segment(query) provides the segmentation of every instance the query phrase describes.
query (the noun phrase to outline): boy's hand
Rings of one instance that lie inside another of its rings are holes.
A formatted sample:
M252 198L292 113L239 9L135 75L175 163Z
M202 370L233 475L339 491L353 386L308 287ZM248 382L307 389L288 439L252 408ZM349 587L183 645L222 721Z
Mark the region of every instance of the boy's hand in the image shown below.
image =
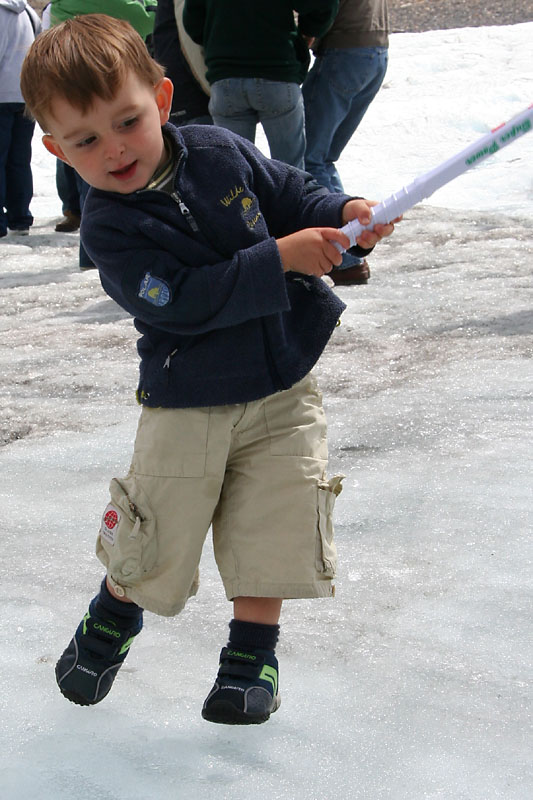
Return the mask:
M343 225L356 218L363 225L368 225L371 221L371 217L370 208L378 204L374 201L370 201L363 199L355 199L347 202L343 208L342 215ZM403 217L398 217L391 223L385 225L377 223L372 231L368 230L363 231L356 239L358 245L366 249L372 249L383 237L390 236L394 229L394 223L400 222Z
M340 266L342 259L342 255L332 243L334 241L339 242L342 247L346 249L350 244L348 237L337 228L307 228L276 240L278 247L284 271L293 271L320 277L329 272L333 266Z

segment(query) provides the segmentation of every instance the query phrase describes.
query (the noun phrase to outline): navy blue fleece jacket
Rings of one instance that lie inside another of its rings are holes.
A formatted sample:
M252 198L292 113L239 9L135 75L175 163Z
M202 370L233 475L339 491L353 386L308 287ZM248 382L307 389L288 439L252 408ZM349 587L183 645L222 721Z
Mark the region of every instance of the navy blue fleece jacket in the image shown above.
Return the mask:
M176 155L173 195L147 188L128 195L90 189L84 209L81 233L87 251L99 269L103 289L133 317L141 337L138 343L140 362L139 402L152 407L186 407L220 405L251 401L290 387L310 371L322 352L345 306L323 280L294 273L284 273L275 239L309 226L339 226L347 195L331 194L316 184L308 174L263 156L251 143L222 128L211 126L187 126L179 128L166 124L163 133L172 140Z

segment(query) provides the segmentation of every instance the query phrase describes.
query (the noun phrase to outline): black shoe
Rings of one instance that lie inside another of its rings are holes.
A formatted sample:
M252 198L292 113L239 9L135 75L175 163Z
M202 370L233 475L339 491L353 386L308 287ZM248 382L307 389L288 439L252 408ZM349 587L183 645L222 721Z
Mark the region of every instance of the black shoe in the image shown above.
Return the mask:
M226 647L221 650L219 671L215 683L203 706L202 717L206 720L216 723L235 725L257 724L267 721L272 713L278 709L281 701L278 691L278 662L272 651L262 650L245 650Z
M63 695L72 702L81 705L92 705L98 703L107 695L135 637L142 628L142 613L137 620L132 620L130 629L120 628L110 615L103 616L94 612L99 598L95 597L91 603L88 612L83 619L70 643L58 661L55 670L57 683ZM99 612L103 611L100 605Z
M362 285L367 284L370 274L368 263L364 259L361 263L345 268L334 268L327 274L333 281L335 285Z

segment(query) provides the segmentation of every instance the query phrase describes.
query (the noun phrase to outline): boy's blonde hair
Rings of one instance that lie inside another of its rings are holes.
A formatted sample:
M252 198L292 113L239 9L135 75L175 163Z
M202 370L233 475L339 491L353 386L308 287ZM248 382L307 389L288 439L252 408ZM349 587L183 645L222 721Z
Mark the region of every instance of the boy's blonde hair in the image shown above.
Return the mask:
M149 54L144 41L128 22L100 14L89 14L67 20L41 34L31 46L22 65L21 78L21 90L29 112L45 132L49 132L47 120L51 114L51 107L54 99L60 97L82 112L89 109L96 98L112 100L131 70L143 82L155 87L164 75L164 70Z

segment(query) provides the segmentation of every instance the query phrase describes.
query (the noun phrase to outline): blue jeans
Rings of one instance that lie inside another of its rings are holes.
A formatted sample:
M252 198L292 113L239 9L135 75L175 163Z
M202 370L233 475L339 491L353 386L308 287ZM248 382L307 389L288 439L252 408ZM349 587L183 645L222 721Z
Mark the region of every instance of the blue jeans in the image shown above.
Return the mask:
M304 110L301 89L297 83L274 81L257 78L228 78L212 83L209 110L215 124L229 129L254 143L257 124L262 124L269 146L271 157L302 169L304 168L305 141L305 131Z
M361 121L368 107L380 88L386 72L388 61L388 49L382 47L330 49L317 57L302 87L305 109L306 140L305 167L320 184L335 192L343 192L343 186L335 164Z
M4 236L8 229L28 229L33 223L33 217L30 212L29 208L33 193L33 181L31 167L31 146L34 129L34 123L24 116L24 103L0 103L0 236Z

